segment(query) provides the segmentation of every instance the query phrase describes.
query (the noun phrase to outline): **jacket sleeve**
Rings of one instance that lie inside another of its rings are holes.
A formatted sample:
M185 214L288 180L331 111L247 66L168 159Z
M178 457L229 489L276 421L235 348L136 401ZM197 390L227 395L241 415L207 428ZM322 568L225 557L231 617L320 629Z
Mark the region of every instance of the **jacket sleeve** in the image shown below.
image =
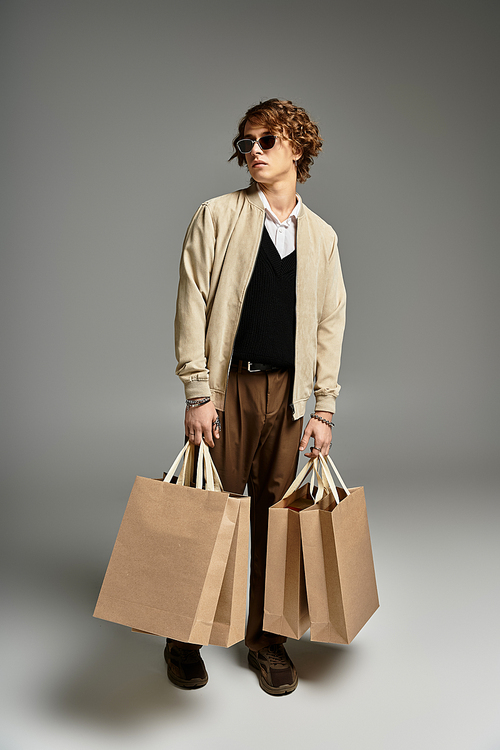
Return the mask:
M335 413L336 399L340 390L340 386L337 380L340 367L341 351L345 325L346 296L339 256L337 235L335 234L332 252L328 262L326 291L322 311L317 330L317 350L316 379L314 391L316 401L315 410Z
M177 361L176 373L184 384L186 398L201 396L210 396L209 379L205 349L206 317L206 310L215 250L216 235L213 220L207 204L203 204L195 214L188 228L184 241L180 264L180 272L175 319L175 353Z

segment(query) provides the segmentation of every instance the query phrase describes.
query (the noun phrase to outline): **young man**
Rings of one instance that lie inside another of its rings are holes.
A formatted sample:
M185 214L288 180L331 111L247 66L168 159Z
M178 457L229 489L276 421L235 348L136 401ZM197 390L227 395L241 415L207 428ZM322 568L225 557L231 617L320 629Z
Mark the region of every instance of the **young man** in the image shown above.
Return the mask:
M345 295L335 231L305 206L296 192L296 181L304 182L309 176L309 168L322 146L319 130L303 109L287 101L272 98L249 109L241 121L232 147L240 166L246 165L251 177L251 187L204 202L188 227L182 254L175 326L177 373L184 384L187 403L184 434L197 446L204 440L210 447L225 490L242 494L247 484L251 502L251 560L249 612L245 642L249 649L249 663L258 673L261 687L272 695L291 693L297 686L297 673L283 646L287 638L263 631L263 614L268 508L280 499L295 477L299 452L313 441L308 457L329 451L331 444L331 419L340 387L337 382L345 318ZM169 677L176 685L186 688L202 687L209 680L198 647L168 640L165 652ZM316 406L301 437L304 408L314 387Z

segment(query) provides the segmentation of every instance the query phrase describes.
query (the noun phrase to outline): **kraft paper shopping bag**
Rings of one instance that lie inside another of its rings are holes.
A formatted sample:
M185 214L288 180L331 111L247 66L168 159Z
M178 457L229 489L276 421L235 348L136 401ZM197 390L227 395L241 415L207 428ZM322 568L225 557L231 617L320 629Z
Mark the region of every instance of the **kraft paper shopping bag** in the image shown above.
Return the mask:
M223 491L207 446L200 448L196 476L196 487L190 487L194 446L187 442L163 481L137 476L128 502L95 609L94 616L129 626L135 630L172 638L183 642L229 646L245 638L250 499ZM175 469L183 459L177 483L171 483Z
M309 612L311 623L311 641L349 644L379 606L365 498L363 487L347 488L329 456L328 460L341 484L340 489L336 487L326 459L320 455L319 460L321 466L324 491L314 504L300 513L300 522Z
M313 504L312 482L301 486L302 482L311 471L311 479L316 464L313 458L305 465L281 500L269 508L269 517L263 630L298 639L306 632L310 624L307 600L299 516L303 510Z

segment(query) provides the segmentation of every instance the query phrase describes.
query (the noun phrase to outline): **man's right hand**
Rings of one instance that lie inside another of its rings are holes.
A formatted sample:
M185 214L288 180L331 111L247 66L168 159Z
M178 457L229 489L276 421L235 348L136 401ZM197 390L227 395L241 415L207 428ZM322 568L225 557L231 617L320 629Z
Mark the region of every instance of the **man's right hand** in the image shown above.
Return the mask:
M219 428L214 424L218 417L214 404L211 401L200 406L195 406L188 409L185 415L185 433L189 441L195 445L199 446L203 438L208 447L214 448L214 436L217 440L220 436Z

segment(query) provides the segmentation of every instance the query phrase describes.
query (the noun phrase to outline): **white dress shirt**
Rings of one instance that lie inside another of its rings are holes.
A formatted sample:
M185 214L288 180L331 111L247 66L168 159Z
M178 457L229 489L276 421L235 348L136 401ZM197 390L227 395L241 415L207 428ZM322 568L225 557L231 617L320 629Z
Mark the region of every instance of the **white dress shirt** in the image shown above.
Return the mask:
M297 217L299 213L301 204L301 197L296 193L297 202L293 210L287 219L282 223L271 209L269 202L263 191L258 186L258 193L266 212L265 221L265 226L279 254L282 259L293 252L296 248L296 235Z

